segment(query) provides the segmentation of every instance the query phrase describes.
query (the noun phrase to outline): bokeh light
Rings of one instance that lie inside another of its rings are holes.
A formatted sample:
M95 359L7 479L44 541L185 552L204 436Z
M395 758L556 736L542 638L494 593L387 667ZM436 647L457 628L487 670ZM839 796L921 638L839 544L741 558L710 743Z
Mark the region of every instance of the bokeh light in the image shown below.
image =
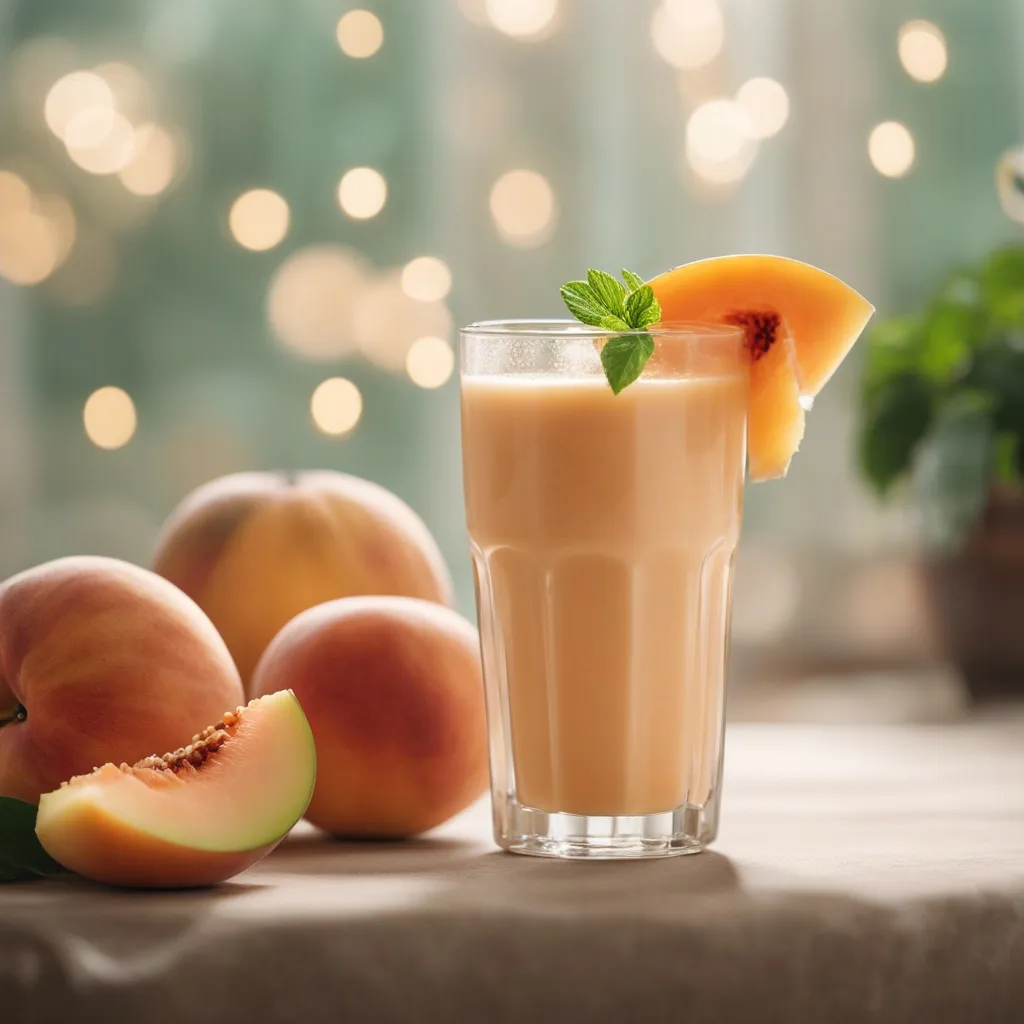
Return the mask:
M680 70L692 70L706 66L721 52L725 36L724 18L717 0L666 0L653 11L650 29L651 40L656 51L667 63Z
M439 258L430 256L422 256L413 259L403 267L401 278L402 289L407 296L413 299L426 302L443 300L449 294L452 284L452 274L447 264Z
M489 203L492 216L501 238L510 244L522 247L532 247L541 244L550 237L557 215L556 201L551 185L543 175L533 170L517 169L502 174L492 186Z
M127 190L138 196L152 196L163 192L171 183L175 176L177 155L175 141L168 131L157 124L147 123L139 126L135 133L135 146L131 161L119 171L120 179Z
M331 435L341 435L350 432L357 424L362 415L363 401L359 389L352 381L341 377L334 377L326 380L317 386L311 397L310 410L314 423L324 433Z
M359 59L367 58L377 53L383 44L384 36L383 26L379 18L373 12L363 9L353 9L343 15L337 25L336 36L338 44L343 53L352 58Z
M558 0L485 0L484 9L487 18L491 25L504 34L520 40L535 40L546 37L556 27L559 10Z
M448 381L453 373L455 361L453 348L446 339L434 336L425 336L416 340L410 348L406 357L406 370L411 381L423 389L434 389L440 387Z
M357 345L369 361L380 368L393 372L401 372L405 369L407 355L415 340L425 336L446 337L452 332L452 316L443 302L428 302L412 299L405 292L402 285L402 271L395 269L381 273L361 290L357 298L353 314L353 332Z
M114 111L114 93L107 81L95 72L78 70L64 75L53 84L46 97L44 108L44 117L49 128L59 138L64 139L66 132L73 119L90 110Z
M353 309L358 297L364 293L368 278L368 270L358 254L339 246L317 246L300 250L288 256L271 278L267 298L267 315L274 334L284 347L309 360L329 361L349 353L355 346L353 327Z
M387 197L387 183L382 174L374 168L366 167L355 167L346 172L340 181L338 188L338 202L343 212L355 219L368 219L377 215L384 207Z
M871 131L868 142L869 158L875 169L884 176L897 179L907 174L913 165L915 157L915 145L913 137L906 126L897 121L888 121L879 124Z
M688 164L698 177L711 184L722 185L737 182L744 177L752 164L757 152L757 143L747 112L737 103L731 100L717 99L700 104L691 114L686 127L685 151Z
M107 386L94 391L86 401L83 412L84 427L88 438L98 447L110 450L121 448L130 441L136 430L137 418L134 402L124 390L118 387Z
M458 0L458 5L459 9L465 18L474 25L491 27L491 23L487 13L486 0Z
M105 175L116 173L126 167L134 156L136 143L134 127L122 114L109 108L94 107L83 110L76 114L66 126L64 136L65 146L70 157L80 168L92 174Z
M59 196L36 196L24 179L10 171L0 171L0 275L15 284L27 286L38 284L50 276L67 257L75 242L77 227L75 215L67 200Z
M900 60L907 74L916 81L924 83L932 83L941 78L947 68L948 56L946 40L941 30L934 24L925 20L914 20L901 25L898 37L898 51Z
M142 74L132 65L119 61L110 61L98 65L92 70L111 87L115 108L131 120L141 120L147 115L151 102L150 89Z
M787 124L790 108L789 97L784 87L776 80L766 77L758 77L747 80L737 91L736 101L745 112L754 135L760 139L767 139L777 134Z
M233 202L229 215L229 227L232 235L239 245L253 251L263 251L271 249L280 243L287 233L290 221L290 211L286 200L275 191L263 188L250 190L242 194Z

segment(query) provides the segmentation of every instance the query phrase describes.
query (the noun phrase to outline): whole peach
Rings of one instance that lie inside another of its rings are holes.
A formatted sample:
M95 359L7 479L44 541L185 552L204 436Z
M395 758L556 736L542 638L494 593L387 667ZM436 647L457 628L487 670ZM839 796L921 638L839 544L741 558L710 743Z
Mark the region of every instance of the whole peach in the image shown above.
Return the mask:
M186 498L170 517L157 546L152 568L185 591L205 610L224 637L247 688L257 661L277 632L298 613L325 601L352 595L385 594L420 598L448 605L451 599L450 577L438 547L421 519L400 499L382 487L356 477L329 471L314 471L292 475L261 473L236 474L203 485Z
M155 751L177 749L198 731L244 701L240 679L225 644L203 612L176 587L147 570L109 558L71 556L17 574L0 585L0 793L32 802L64 781L106 762L134 762Z
M339 599L308 610L291 621L272 642L257 667L252 686L258 696L287 686L294 691L308 717L317 748L318 776L306 818L332 834L351 837L407 837L436 826L467 806L486 788L488 773L484 696L477 633L471 624L450 608L414 599L381 596Z

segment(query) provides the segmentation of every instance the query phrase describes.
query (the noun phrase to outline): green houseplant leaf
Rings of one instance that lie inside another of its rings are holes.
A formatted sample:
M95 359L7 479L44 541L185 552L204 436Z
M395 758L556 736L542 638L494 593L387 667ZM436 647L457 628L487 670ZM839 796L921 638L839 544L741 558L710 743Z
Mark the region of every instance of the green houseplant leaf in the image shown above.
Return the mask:
M991 396L979 391L962 391L949 400L937 414L933 428L915 451L913 467L913 489L920 513L924 542L935 550L951 550L958 546L983 509L995 463L995 435Z
M859 454L862 471L879 494L884 496L910 465L915 449L924 437L931 423L935 398L933 387L922 375L911 372L903 372L888 379L864 400L859 441Z

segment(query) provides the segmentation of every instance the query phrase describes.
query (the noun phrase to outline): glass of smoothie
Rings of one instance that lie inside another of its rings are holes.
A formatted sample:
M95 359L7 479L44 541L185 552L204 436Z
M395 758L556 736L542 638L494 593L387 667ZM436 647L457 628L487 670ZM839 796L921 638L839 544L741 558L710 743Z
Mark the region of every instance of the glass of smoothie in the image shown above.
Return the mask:
M461 398L465 500L475 578L487 702L495 838L507 851L560 857L643 857L697 852L715 836L719 811L731 585L741 519L751 361L742 326L674 323L648 329L655 348L640 377L616 396L605 378L598 352L618 334L569 320L477 323L461 331Z

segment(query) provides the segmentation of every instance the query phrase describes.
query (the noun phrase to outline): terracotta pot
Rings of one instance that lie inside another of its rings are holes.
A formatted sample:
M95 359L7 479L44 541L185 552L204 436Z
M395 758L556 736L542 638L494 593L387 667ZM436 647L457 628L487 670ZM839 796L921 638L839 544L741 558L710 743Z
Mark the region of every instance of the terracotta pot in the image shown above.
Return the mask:
M958 553L927 558L923 565L929 607L938 646L961 675L974 701L1024 696L1024 497L1015 492L994 488L981 521Z

